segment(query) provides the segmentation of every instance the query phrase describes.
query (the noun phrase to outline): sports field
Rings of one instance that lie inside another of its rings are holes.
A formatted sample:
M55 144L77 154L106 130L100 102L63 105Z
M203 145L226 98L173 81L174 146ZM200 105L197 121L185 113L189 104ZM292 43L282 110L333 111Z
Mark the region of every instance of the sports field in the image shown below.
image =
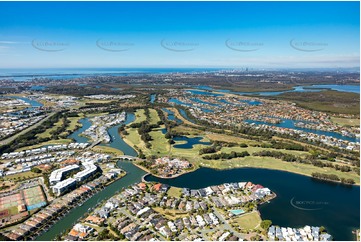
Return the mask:
M33 209L41 207L46 205L46 200L40 186L36 186L34 187L28 188L11 195L0 197L0 218L6 217L20 213L25 211L29 211Z

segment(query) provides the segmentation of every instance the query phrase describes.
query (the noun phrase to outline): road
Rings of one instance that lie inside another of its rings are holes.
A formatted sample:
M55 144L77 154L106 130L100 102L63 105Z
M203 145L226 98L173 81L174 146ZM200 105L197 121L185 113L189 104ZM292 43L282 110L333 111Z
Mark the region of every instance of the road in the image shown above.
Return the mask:
M219 212L215 209L213 211L216 216L217 216L220 221L224 223L224 224L220 225L223 226L225 230L227 230L231 232L236 236L240 238L244 239L244 236L243 236L232 228L229 224Z
M31 126L8 138L4 140L0 141L0 146L6 145L10 143L20 136L36 128L55 114L57 113L55 112L53 112L39 122Z

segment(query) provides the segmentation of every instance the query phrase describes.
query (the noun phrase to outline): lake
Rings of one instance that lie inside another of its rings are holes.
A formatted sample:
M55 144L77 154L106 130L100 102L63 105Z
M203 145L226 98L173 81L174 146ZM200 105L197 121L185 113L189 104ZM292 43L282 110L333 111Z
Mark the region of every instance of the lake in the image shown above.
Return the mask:
M153 103L154 103L156 98L156 94L151 94L150 98L150 102Z
M196 189L219 184L233 182L249 181L269 188L277 194L277 197L268 204L261 205L259 208L262 218L272 220L275 225L295 227L302 227L306 225L325 226L329 233L333 235L335 240L353 240L352 229L359 228L360 214L360 186L348 186L335 183L320 181L305 176L281 171L264 169L250 168L240 168L228 170L218 170L207 168L200 168L200 169L173 179L163 179L152 176L147 176L145 180L164 183L172 186ZM306 209L315 209L313 210L304 210Z
M185 149L189 149L193 148L193 146L198 144L205 145L209 145L213 144L210 142L206 142L200 141L204 138L202 137L195 137L191 138L186 136L176 136L172 139L175 141L184 141L187 143L181 144L176 144L172 147L176 148Z

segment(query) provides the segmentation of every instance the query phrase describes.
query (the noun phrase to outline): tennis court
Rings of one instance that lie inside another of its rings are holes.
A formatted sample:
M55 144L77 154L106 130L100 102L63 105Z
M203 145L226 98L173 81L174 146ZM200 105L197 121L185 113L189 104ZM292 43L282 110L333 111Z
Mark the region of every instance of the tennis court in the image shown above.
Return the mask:
M46 205L46 200L44 196L43 192L40 186L38 186L34 187L25 189L22 191L27 208L27 210L30 210L38 208L43 206Z
M19 205L23 205L24 203L23 199L20 193L16 193L8 196L2 197L0 199L0 211L4 212L5 211L7 212L3 213L3 216L7 216L4 214L13 215L18 213L18 207Z
M0 218L18 214L19 212L23 212L26 205L26 210L29 211L47 205L46 200L42 190L40 186L34 186L36 187L27 188L18 192L17 193L2 197L0 197Z

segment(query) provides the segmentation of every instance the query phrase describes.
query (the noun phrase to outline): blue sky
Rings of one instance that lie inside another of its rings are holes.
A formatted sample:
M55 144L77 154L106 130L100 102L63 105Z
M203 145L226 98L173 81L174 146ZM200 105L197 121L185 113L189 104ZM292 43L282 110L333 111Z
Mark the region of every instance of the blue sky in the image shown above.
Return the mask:
M0 68L12 68L125 67L257 67L264 68L345 67L359 66L360 38L360 11L359 2L0 2Z

